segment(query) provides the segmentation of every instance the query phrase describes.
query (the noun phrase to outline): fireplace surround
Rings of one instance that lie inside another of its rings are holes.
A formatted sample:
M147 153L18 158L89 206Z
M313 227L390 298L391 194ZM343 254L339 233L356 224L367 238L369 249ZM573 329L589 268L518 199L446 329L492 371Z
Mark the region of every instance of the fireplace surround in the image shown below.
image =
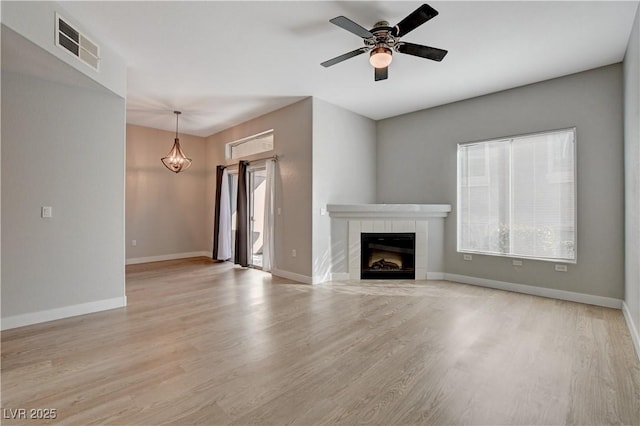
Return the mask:
M329 204L326 209L331 219L331 228L332 257L331 280L361 280L361 233L415 233L415 280L443 279L444 220L451 210L451 205L443 204Z

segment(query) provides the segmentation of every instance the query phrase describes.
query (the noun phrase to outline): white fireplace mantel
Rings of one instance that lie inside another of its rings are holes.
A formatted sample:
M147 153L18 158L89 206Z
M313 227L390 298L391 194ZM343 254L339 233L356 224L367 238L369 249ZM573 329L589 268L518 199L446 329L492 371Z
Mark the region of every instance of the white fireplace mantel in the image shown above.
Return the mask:
M335 279L346 279L359 280L361 264L361 234L366 233L387 233L406 232L415 233L415 262L415 280L432 279L442 279L444 232L444 220L451 211L451 205L445 204L329 204L326 209L335 225L336 230L332 236L332 246L337 247L346 247L346 250L337 250L332 260L339 265L343 265L339 270L333 270L332 275ZM341 221L344 225L340 226Z
M396 219L421 219L439 217L447 217L449 212L451 212L451 205L447 204L327 204L327 210L330 216L335 218L350 219Z

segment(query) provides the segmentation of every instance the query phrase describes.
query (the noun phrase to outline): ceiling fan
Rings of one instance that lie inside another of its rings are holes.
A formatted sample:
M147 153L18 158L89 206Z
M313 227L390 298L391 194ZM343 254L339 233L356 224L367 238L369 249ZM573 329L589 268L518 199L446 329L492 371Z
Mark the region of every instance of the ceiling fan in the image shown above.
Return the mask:
M339 16L330 20L330 22L364 39L365 46L321 63L326 68L366 52L370 52L370 63L375 69L374 77L375 81L388 79L388 67L392 60L392 54L394 50L398 52L433 60L440 62L449 51L441 49L401 41L400 38L424 23L438 15L437 11L427 4L423 4L392 28L387 21L377 22L371 30L367 30L358 24L343 16Z

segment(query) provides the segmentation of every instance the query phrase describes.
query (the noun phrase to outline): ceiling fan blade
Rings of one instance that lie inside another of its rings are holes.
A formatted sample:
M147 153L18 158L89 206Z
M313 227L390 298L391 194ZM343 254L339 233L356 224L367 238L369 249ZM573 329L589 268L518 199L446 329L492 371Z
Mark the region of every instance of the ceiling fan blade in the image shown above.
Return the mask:
M440 62L445 56L449 52L445 50L432 47L426 46L410 43L406 43L402 42L402 43L398 45L397 50L402 53L429 59Z
M358 24L343 16L338 16L338 17L331 19L330 22L358 36L364 39L374 37L374 35L370 32Z
M365 46L361 48L357 49L341 55L321 63L322 66L327 67L334 65L343 61L361 54L367 51L368 50Z
M397 37L401 37L438 15L437 11L427 4L423 4L417 9L406 17L393 28L393 35Z
M377 81L384 80L388 78L388 67L384 67L386 68L374 68L375 72L374 76L374 80Z

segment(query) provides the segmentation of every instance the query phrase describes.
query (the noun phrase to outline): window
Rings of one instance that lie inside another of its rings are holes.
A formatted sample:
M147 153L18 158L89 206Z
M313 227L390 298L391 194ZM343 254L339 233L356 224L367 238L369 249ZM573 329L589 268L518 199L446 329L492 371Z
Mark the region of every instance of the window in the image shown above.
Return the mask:
M458 145L458 251L546 260L576 262L576 231L575 128Z
M237 159L273 150L274 148L274 141L273 130L268 130L268 131L235 141L226 144L226 159Z

